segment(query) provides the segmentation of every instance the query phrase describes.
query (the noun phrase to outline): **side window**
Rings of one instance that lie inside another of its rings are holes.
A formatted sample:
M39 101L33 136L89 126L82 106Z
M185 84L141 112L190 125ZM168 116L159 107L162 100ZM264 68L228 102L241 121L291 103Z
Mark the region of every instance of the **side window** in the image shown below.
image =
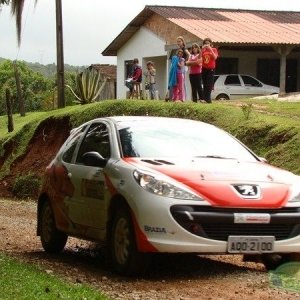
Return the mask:
M226 85L242 86L241 85L240 80L238 76L236 75L228 75L225 80L224 83Z
M245 86L249 86L260 87L261 85L261 83L254 78L249 76L242 75L242 80L243 78L244 84Z
M111 154L110 147L109 133L106 125L102 123L93 123L88 130L80 146L77 156L76 163L82 163L82 156L84 153L93 151L98 152L101 156L105 158L109 158Z
M74 134L74 135L70 140L65 146L65 149L63 154L62 159L64 162L71 163L73 155L77 145L83 134L86 128L86 126L84 126Z

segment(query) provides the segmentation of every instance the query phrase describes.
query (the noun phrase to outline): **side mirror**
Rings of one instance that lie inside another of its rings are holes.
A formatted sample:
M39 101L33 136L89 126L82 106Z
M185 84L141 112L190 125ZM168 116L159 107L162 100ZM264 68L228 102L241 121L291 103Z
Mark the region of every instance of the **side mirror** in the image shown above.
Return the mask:
M94 152L87 152L82 155L82 162L87 166L91 166L104 168L105 167L107 163L107 159L103 158L98 152L92 151Z

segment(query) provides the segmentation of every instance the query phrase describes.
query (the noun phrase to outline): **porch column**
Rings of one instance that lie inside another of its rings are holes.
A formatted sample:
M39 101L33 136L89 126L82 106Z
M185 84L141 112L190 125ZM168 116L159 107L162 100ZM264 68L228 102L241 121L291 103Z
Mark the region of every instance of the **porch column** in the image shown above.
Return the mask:
M276 52L280 55L280 88L279 97L283 97L286 92L286 59L287 55L289 55L293 48L294 47L290 46L283 45L281 46L275 47Z

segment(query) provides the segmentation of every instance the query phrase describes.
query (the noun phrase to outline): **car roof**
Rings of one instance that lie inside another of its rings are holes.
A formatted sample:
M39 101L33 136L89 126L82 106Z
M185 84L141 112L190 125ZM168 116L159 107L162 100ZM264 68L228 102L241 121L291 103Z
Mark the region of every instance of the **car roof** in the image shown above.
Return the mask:
M190 123L194 122L201 123L203 127L214 127L216 126L207 123L196 120L169 117L149 116L108 116L110 117L96 118L82 124L76 128L72 129L71 133L72 132L73 132L78 128L89 124L93 122L102 121L106 121L111 122L117 125L119 123L129 123L137 121L141 122L142 121L150 121L150 123L156 124L157 122L166 123L170 122L183 123Z

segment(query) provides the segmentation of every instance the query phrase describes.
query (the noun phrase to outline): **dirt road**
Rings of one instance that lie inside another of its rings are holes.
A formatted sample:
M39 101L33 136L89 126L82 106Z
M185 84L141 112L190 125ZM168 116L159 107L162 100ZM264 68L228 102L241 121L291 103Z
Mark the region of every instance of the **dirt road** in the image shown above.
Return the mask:
M142 278L123 278L116 275L106 268L102 257L95 244L70 238L65 251L59 255L50 255L43 252L39 240L36 236L36 206L35 202L4 200L0 200L0 251L37 266L45 272L59 276L70 282L88 284L100 290L113 299L158 300L225 299L273 299L300 299L300 293L290 292L270 287L268 274L262 264L256 263L244 263L241 256L208 256L170 255L158 256L154 259L151 272Z

